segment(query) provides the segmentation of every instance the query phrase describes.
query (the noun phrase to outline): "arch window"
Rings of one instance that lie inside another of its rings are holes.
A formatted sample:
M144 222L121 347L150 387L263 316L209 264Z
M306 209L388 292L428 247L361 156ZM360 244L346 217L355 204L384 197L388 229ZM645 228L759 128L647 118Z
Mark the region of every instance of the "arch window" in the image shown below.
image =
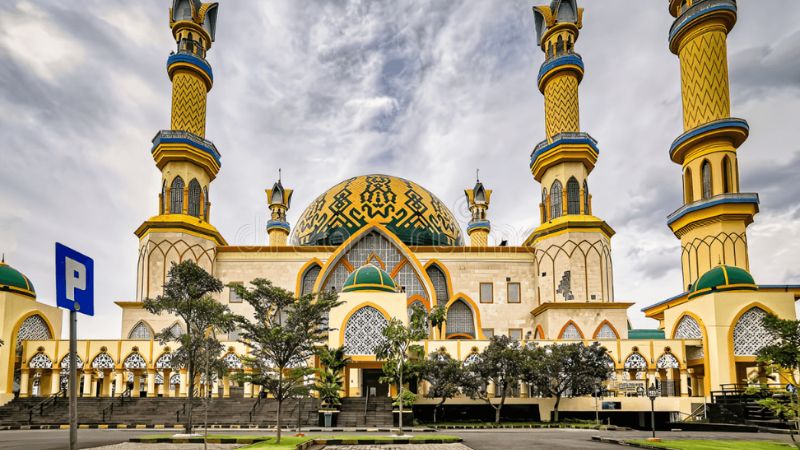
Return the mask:
M170 194L170 214L181 214L183 210L183 198L184 182L180 176L176 176L171 185Z
M39 352L31 358L28 364L29 368L34 369L48 369L52 368L53 363L47 355L41 352Z
M433 264L426 269L426 272L432 282L437 300L437 305L445 305L449 300L450 295L445 274L437 265Z
M132 353L127 357L123 363L124 369L144 369L147 367L145 359L138 353Z
M446 326L447 336L458 335L465 335L474 338L475 336L475 328L473 314L471 309L464 301L459 299L454 302L449 308L447 312Z
M731 165L729 156L725 155L723 158L723 193L728 193L732 192L732 176Z
M741 315L734 327L733 338L734 356L752 356L757 355L759 350L775 340L771 334L763 325L762 320L768 313L759 307L753 307Z
M157 369L170 369L172 368L171 364L173 355L170 353L165 353L158 358L155 365Z
M576 179L572 176L567 183L567 204L568 214L580 214L580 186Z
M27 317L22 323L17 334L16 345L17 350L21 350L23 341L28 340L47 340L53 338L49 327L44 319L39 314L34 314L34 315Z
M106 353L104 352L97 355L94 359L91 364L92 368L97 369L114 369L115 365L113 359Z
M203 197L204 203L203 214L204 220L208 221L210 204L209 191L208 186L203 187Z
M161 214L165 214L167 209L167 195L166 193L167 189L166 184L166 180L162 180L161 202L161 208L159 212Z
M179 386L181 382L180 379L180 374L177 373L170 376L170 385L175 386Z
M599 339L615 340L618 339L617 333L613 329L608 323L605 323L600 329L597 333L596 338Z
M685 315L679 321L674 334L674 338L679 339L702 339L702 331L697 321L692 316Z
M348 354L355 355L374 355L376 347L386 340L382 333L388 324L388 320L384 317L382 313L375 308L370 306L364 306L351 315L345 327L344 338L344 343Z
M647 363L645 359L641 354L637 353L633 353L626 359L623 366L628 376L634 375L633 376L634 379L644 379L646 373L647 367Z
M134 327L129 334L128 338L136 340L147 340L152 339L153 335L148 325L142 321L139 321Z
M559 180L555 180L551 187L550 198L551 203L550 208L550 219L554 219L562 215L562 186Z
M666 353L660 357L657 361L657 367L659 370L672 369L678 369L679 365L678 361L675 356L670 353Z
M702 177L702 198L705 199L712 197L713 193L713 186L712 179L711 164L707 160L702 163L701 169Z
M464 361L462 366L467 367L480 361L480 355L477 353L471 353Z
M188 213L193 216L200 217L201 194L201 188L199 183L196 179L192 179L189 184L188 201Z
M693 202L693 190L692 173L691 169L687 167L684 173L684 191L685 203L689 203Z
M570 340L579 340L583 339L581 333L578 329L574 323L568 323L564 328L559 337L559 339Z
M320 266L315 264L311 267L307 269L303 276L301 284L301 295L312 294L314 285L319 275L321 270Z
M68 374L70 364L69 353L62 358L59 364L61 368L61 374ZM76 355L76 366L79 370L83 368L83 362L79 355Z
M547 213L548 213L547 208L547 192L546 188L542 188L542 205L544 212L543 222L548 220Z
M590 214L589 203L589 192L588 183L585 179L583 184L584 192L583 200L584 204L584 214Z
M176 339L183 335L184 333L182 326L178 323L176 321L169 329L171 335Z
M242 369L243 365L240 359L236 354L232 353L228 353L223 359L224 362L227 368L236 370L238 369Z

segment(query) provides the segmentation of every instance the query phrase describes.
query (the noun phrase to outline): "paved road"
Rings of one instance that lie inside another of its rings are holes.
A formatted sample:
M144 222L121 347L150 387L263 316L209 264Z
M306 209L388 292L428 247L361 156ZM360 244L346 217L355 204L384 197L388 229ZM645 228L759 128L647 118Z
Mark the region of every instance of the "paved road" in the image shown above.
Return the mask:
M549 430L509 430L479 430L473 431L451 430L443 431L439 434L453 434L462 437L465 445L475 450L493 450L497 449L512 450L522 450L599 449L619 449L619 446L590 441L591 436L598 435L619 438L646 438L650 433L639 431L624 431L602 432L590 430L573 430L569 429ZM68 430L17 430L13 431L0 431L0 449L51 450L60 450L65 448L68 441ZM169 430L110 430L88 429L79 431L79 448L89 448L125 442L131 437L147 434L161 434L173 432ZM663 432L658 435L666 439L690 438L699 439L772 440L790 442L789 436L761 433L718 433L684 432ZM234 430L230 433L265 435L263 431ZM212 433L225 433L229 431L215 430ZM349 434L371 434L369 433L345 433ZM143 448L155 450L148 446ZM382 435L387 433L372 433ZM423 433L413 433L418 436Z

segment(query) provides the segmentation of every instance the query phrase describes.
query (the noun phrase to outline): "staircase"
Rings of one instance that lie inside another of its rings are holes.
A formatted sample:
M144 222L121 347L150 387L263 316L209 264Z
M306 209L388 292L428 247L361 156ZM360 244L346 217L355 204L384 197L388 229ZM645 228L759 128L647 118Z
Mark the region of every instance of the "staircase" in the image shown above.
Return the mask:
M392 427L393 422L392 407L392 400L388 397L370 397L368 400L364 398L351 397L342 399L341 409L338 419L337 427ZM366 404L366 415L365 412L365 402Z
M78 417L81 424L165 425L184 424L187 419L186 398L131 398L121 401L119 397L113 398L89 398L83 397L78 399ZM203 423L208 412L208 425L272 426L276 424L277 402L273 399L240 398L216 398L208 399L207 407L203 399L193 399L193 421L195 425ZM41 410L35 406L42 402L43 398L18 398L0 408L0 425L12 426L33 425L57 425L69 423L68 400L61 398ZM318 425L318 399L302 399L301 423L305 426ZM286 400L282 406L282 426L296 427L298 417L298 400Z
M754 391L748 391L746 386L738 385L723 385L721 391L712 391L712 403L708 408L708 417L711 422L755 425L776 428L783 428L787 426L768 409L763 407L757 403L759 400L771 397L783 402L789 402L788 394L782 386L770 386Z

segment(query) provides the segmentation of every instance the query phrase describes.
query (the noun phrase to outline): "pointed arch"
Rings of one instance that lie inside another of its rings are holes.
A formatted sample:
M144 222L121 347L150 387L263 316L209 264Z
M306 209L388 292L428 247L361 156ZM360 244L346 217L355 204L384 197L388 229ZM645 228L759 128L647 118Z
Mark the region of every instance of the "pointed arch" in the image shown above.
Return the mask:
M588 181L584 179L583 186L584 193L583 196L584 210L584 214L589 215L590 213L590 204L589 199L590 197L588 185Z
M354 306L345 316L342 322L343 326L340 329L339 344L348 347L348 341L360 347L352 349L347 348L347 353L362 356L374 356L374 351L372 354L366 353L350 353L356 351L370 350L365 347L368 343L362 340L372 338L372 349L382 341L383 337L379 332L386 326L391 319L391 315L383 308L379 305L372 302L366 301ZM354 327L358 325L350 319L365 321L365 326L371 326L371 336L366 336Z
M564 325L559 332L558 337L559 340L584 340L585 338L583 333L579 326L572 320L568 320Z
M159 214L166 214L167 210L167 186L166 179L164 179L163 181L162 179L161 201Z
M707 199L713 196L713 178L712 173L711 164L706 158L701 164L701 170L702 192L702 199Z
M188 214L196 217L200 217L201 207L201 188L199 182L194 178L189 182L188 193Z
M451 297L452 287L451 276L446 266L437 259L430 259L424 266L425 271L433 286L432 291L434 295L431 300L431 305L446 305L449 301Z
M171 184L170 191L170 208L169 210L170 214L183 214L183 199L184 181L180 176L176 176L173 180Z
M732 167L729 156L725 155L722 160L722 180L723 186L722 193L728 193L733 192L732 173Z
M171 324L168 329L172 335L173 337L177 338L184 334L186 331L183 326L180 322L176 320L176 321Z
M538 339L543 340L547 339L543 327L539 323L536 327L534 335L534 339Z
M685 204L693 203L694 199L692 173L691 167L686 167L684 174L684 200Z
M560 217L562 214L562 186L559 180L555 180L551 186L550 195L550 220Z
M475 339L477 326L475 326L474 313L467 303L458 298L450 304L447 310L447 318L445 323L446 339L462 338Z
M601 324L600 323L593 334L593 339L603 339L616 340L620 339L620 335L616 328L614 327L612 323L605 319Z
M670 352L663 352L656 361L656 368L660 370L673 369L680 369L680 363L676 357Z
M143 320L139 320L131 329L128 335L128 339L137 340L149 340L154 338L155 334L151 326L147 322Z
M323 262L315 257L303 264L298 272L295 291L296 295L303 295L313 293L316 282L322 269Z
M567 214L580 214L580 186L578 182L574 177L570 177L567 183Z
M460 300L466 303L466 304L470 309L473 315L475 331L474 338L483 340L487 339L482 332L482 323L480 311L477 303L469 296L462 292L459 292L452 295L451 300L444 306L447 311L455 302ZM444 327L445 337L450 333L447 330L447 323L445 323Z
M145 369L147 368L147 363L144 357L137 351L131 351L123 360L123 367L128 370Z
M752 302L741 309L732 320L729 330L729 337L728 342L730 353L733 357L754 357L761 348L774 339L770 332L764 328L761 319L766 315L771 314L775 315L774 311L760 302ZM731 362L734 367L736 362Z

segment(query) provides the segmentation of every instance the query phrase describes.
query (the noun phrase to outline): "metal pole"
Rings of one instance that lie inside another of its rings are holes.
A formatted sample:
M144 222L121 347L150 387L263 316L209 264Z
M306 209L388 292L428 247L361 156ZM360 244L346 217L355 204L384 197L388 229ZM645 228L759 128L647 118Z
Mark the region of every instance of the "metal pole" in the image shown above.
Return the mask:
M654 440L656 436L655 433L655 423L654 406L654 402L655 398L651 398L651 421L652 437Z
M78 419L77 414L77 363L76 359L77 347L76 337L77 319L77 314L75 310L70 310L70 317L69 370L69 409L70 431L69 437L70 445L70 450L75 450L77 447L77 423Z

